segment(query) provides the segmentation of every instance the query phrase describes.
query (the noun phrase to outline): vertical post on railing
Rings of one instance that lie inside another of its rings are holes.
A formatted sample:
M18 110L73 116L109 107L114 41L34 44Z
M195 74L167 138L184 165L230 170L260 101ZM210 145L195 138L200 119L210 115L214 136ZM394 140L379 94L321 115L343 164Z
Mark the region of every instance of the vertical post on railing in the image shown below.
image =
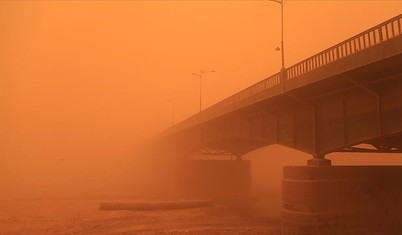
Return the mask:
M367 49L366 36L366 34L364 34L363 36L362 34L363 42L364 49Z
M379 42L381 43L383 40L382 27L381 25L379 28Z
M389 39L388 28L387 24L384 25L385 29L386 40L388 40Z
M339 54L339 49L338 48L340 47L335 47L334 50L334 54L335 60L339 60L340 59Z
M281 88L283 93L285 92L285 85L287 78L287 72L285 71L288 71L284 68L282 68L279 75L280 77Z
M359 37L356 37L358 49L360 51L364 50L363 49L363 48L361 40L361 36L357 36Z

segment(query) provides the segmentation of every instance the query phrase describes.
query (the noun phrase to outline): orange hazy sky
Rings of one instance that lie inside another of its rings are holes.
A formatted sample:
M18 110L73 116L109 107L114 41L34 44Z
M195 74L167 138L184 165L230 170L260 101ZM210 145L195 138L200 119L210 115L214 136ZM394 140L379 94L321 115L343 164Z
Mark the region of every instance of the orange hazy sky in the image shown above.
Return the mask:
M137 142L171 126L172 109L168 99L175 98L175 122L180 121L198 112L199 80L190 74L204 69L218 72L204 75L203 106L207 107L240 90L280 70L281 54L274 49L280 45L280 4L268 1L0 1L0 145L0 180L23 183L52 178L50 185L84 177L91 179L88 169L104 167L115 163L116 156L129 155ZM288 0L285 5L285 65L289 66L328 47L401 13L402 1L314 1Z

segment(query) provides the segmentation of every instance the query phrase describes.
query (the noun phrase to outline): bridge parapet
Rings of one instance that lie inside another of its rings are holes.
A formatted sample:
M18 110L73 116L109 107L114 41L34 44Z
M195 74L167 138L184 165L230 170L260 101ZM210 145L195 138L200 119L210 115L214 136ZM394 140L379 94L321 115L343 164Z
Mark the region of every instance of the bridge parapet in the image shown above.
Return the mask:
M378 25L348 39L325 50L302 61L292 66L287 69L287 79L294 79L302 75L318 68L334 62L380 44L386 41L399 36L402 34L402 15L399 15L383 23Z
M280 72L275 74L249 87L244 89L237 93L210 107L224 107L240 101L255 94L274 87L288 80L294 79L306 73L339 60L375 46L393 38L401 36L402 32L402 14L391 19L350 38L327 49L300 62L284 70L286 71L285 75ZM281 79L284 75L286 76L286 79Z

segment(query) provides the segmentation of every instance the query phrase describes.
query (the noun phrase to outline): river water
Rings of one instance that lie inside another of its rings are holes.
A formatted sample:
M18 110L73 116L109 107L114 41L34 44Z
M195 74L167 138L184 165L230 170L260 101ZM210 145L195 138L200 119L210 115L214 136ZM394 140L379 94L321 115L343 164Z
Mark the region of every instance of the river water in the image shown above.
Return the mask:
M247 215L229 206L221 205L215 203L213 207L175 210L151 211L105 211L99 210L100 200L67 200L32 199L28 200L0 200L0 235L24 235L34 234L45 235L50 234L54 235L81 234L125 234L230 234L280 234L280 219L257 218Z

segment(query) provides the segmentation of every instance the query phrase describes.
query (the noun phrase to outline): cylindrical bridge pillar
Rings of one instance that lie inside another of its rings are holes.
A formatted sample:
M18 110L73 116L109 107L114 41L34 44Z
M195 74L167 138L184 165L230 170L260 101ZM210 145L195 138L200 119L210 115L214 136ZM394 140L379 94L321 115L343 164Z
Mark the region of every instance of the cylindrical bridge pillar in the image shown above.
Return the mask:
M402 234L402 166L324 166L320 167L304 166L284 167L282 219L282 235L299 234L307 235L330 234L363 234L367 235L376 234L380 235Z

